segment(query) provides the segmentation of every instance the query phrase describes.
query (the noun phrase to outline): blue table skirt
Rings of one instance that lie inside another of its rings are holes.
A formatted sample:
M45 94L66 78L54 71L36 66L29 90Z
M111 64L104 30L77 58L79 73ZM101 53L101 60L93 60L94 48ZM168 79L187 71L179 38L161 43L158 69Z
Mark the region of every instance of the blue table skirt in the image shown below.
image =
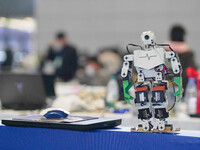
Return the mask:
M23 127L16 127L0 126L0 150L36 150L83 150L148 150L152 149L165 150L200 150L200 132L181 131L180 134L169 134L147 133L134 133L129 131L129 128L122 128L114 129L98 130L87 132L79 131L75 131L56 129L35 128Z

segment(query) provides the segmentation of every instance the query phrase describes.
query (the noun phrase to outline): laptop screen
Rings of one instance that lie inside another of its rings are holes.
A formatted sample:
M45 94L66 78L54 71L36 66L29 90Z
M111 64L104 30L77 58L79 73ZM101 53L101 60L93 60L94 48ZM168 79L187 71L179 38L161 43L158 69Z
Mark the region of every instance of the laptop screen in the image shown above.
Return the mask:
M2 73L4 74L0 74L0 97L3 108L16 109L27 109L31 110L38 109L42 108L45 104L46 97L45 92L43 81L41 75L31 74L15 74L11 73L7 74Z

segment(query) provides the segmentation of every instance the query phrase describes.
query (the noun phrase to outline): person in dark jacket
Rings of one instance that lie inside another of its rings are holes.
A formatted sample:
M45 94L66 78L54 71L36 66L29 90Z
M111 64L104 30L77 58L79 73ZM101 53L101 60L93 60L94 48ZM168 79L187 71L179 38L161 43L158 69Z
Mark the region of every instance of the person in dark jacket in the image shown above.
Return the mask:
M188 80L186 72L186 70L189 66L190 67L196 68L196 65L194 59L194 54L190 49L188 45L185 41L186 31L183 26L179 25L175 25L171 28L170 35L170 40L172 40L168 42L174 51L178 53L179 58L183 69L182 78L183 76L183 89L185 90Z
M53 41L48 50L47 56L46 57L43 61L41 66L41 70L52 70L50 71L43 71L43 73L48 72L50 72L60 79L64 81L68 81L72 79L75 75L77 69L78 63L77 51L76 50L73 46L69 45L66 37L64 33L63 32L59 32L56 36L56 37L55 41ZM48 61L48 67L45 66L45 62L46 64ZM51 64L51 67L49 67L49 64ZM46 67L47 69L44 68ZM49 63L50 62L52 63Z

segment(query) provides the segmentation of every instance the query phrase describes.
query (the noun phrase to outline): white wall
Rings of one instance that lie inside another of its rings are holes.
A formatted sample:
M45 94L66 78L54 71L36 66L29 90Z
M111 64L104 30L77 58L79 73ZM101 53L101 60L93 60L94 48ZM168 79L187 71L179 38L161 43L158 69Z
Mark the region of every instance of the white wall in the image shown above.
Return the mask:
M37 5L36 14L36 18L38 22L38 28L39 50L44 51L51 40L52 42L53 35L59 30L66 30L71 41L76 44L80 51L87 49L91 53L95 53L100 47L116 45L124 48L127 43L140 43L140 33L147 30L151 30L155 32L157 36L157 43L161 43L168 40L168 32L172 24L176 23L180 23L184 25L188 32L187 40L191 47L196 53L196 58L200 58L199 44L200 30L200 0L40 0ZM200 66L200 59L198 63Z

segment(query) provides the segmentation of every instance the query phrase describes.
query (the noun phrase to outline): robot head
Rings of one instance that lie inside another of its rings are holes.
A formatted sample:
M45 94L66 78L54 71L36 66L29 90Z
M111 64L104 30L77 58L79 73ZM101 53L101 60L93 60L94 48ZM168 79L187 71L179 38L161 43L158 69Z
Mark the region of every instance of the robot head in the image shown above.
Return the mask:
M143 32L141 35L141 39L145 49L148 49L152 47L153 45L154 47L156 43L155 42L155 33L151 31L145 31L147 32Z

